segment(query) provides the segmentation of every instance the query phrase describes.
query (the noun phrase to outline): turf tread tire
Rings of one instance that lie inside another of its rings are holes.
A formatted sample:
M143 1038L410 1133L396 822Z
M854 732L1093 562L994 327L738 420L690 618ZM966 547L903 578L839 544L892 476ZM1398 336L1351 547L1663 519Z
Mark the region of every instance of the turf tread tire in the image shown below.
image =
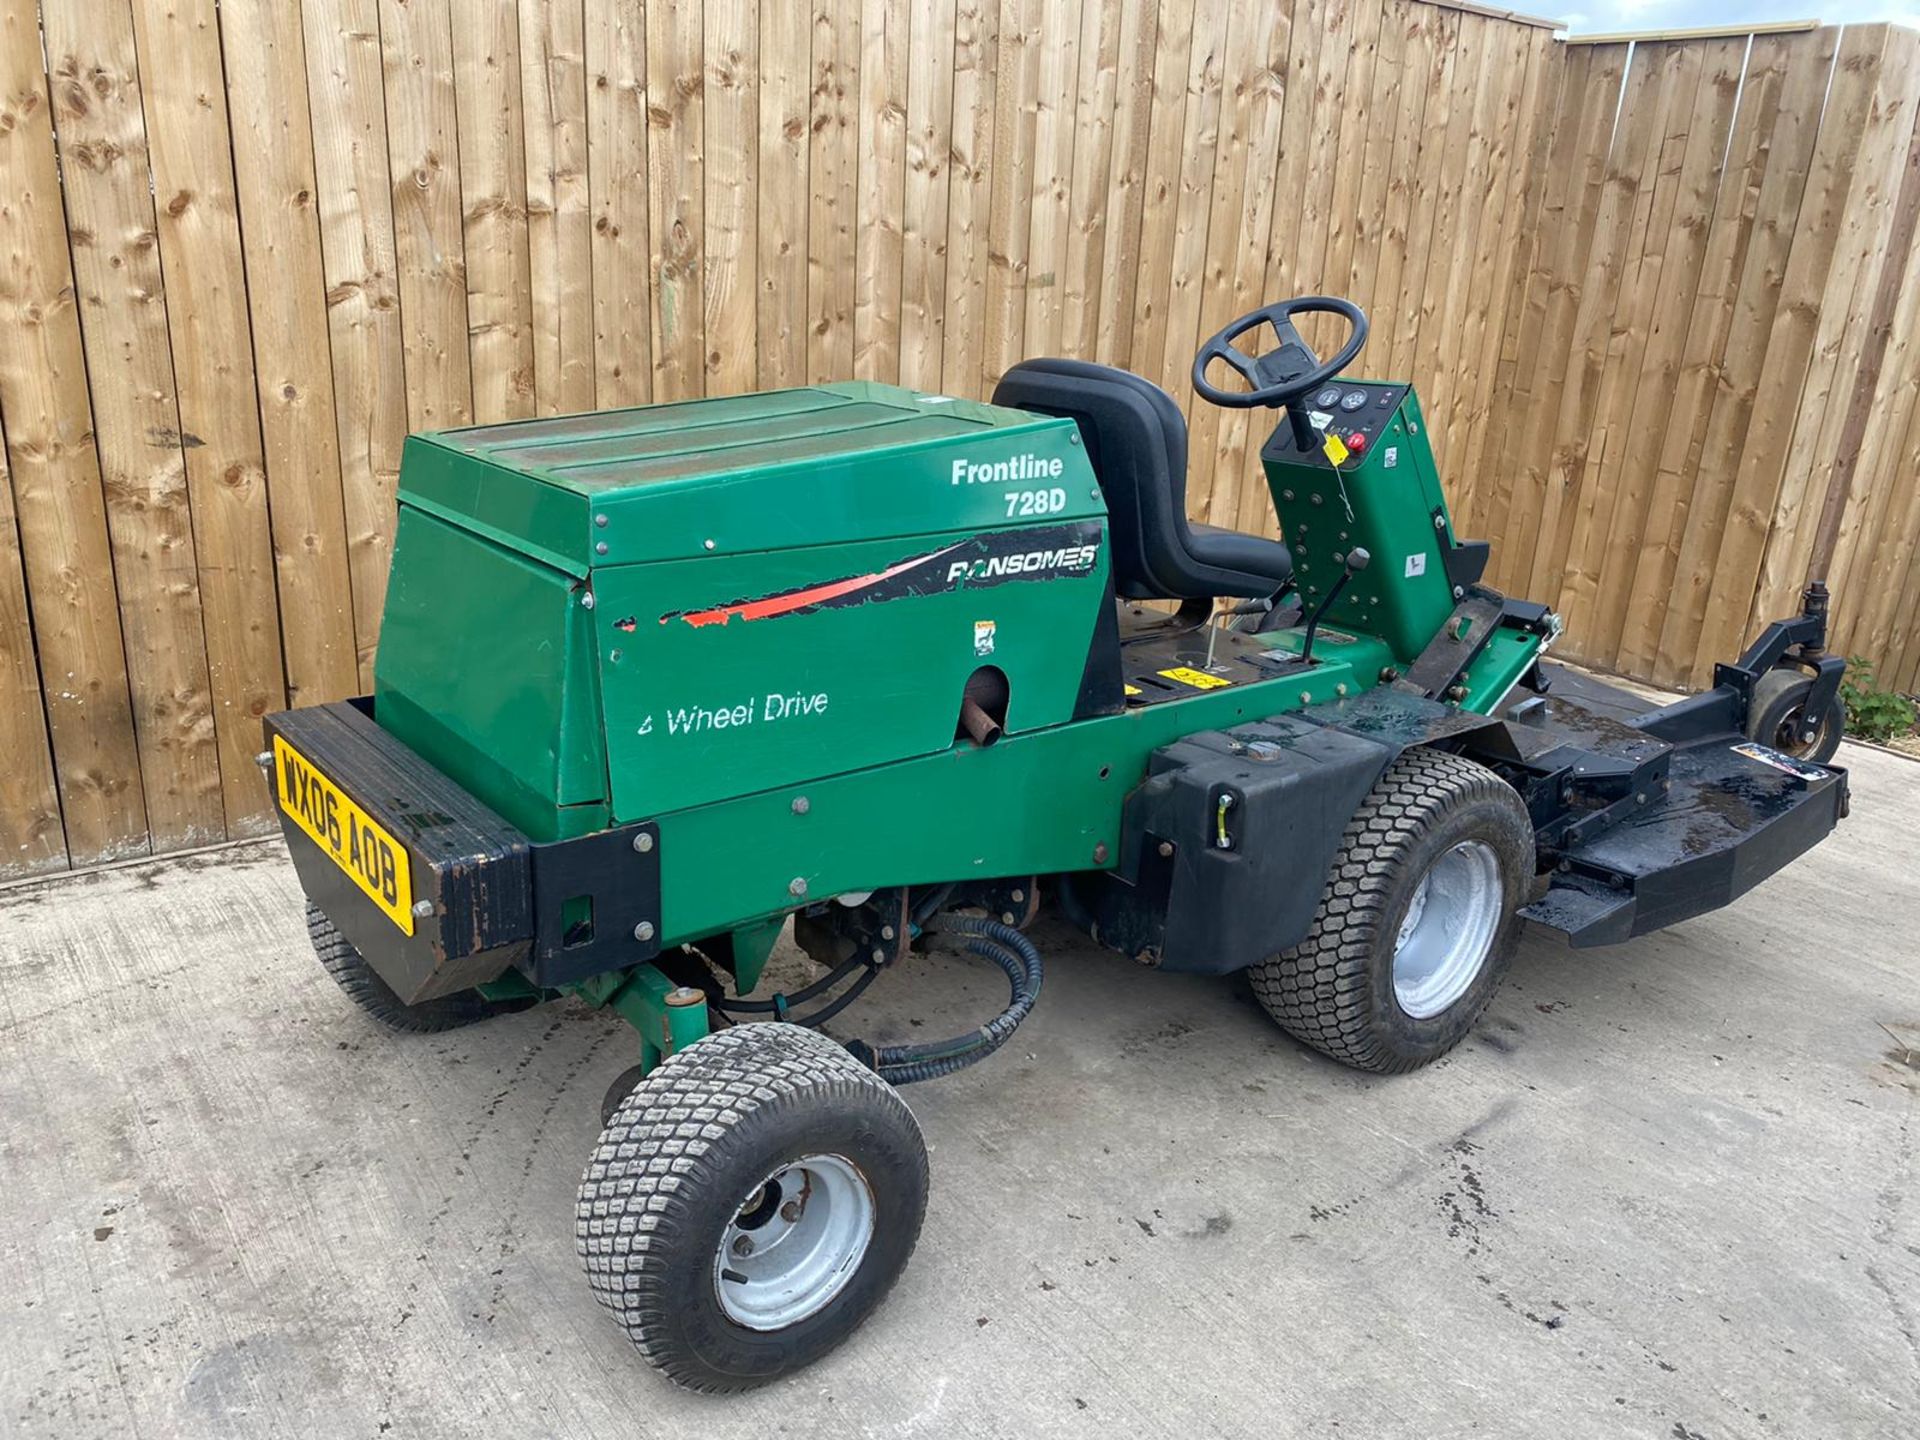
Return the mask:
M345 993L364 1013L386 1028L403 1033L427 1034L448 1031L527 1008L535 1002L532 998L495 1002L472 990L412 1004L404 1003L316 905L308 904L306 917L310 942L323 967Z
M751 1022L723 1030L670 1057L620 1102L584 1170L576 1207L576 1246L592 1290L644 1358L678 1384L701 1393L731 1393L758 1387L822 1356L844 1340L890 1292L918 1240L930 1179L925 1147L917 1123L899 1094L829 1037L802 1025ZM879 1136L893 1164L877 1174L873 1154L852 1157L876 1191L875 1235L852 1280L823 1310L783 1330L757 1333L733 1326L705 1291L715 1246L742 1195L739 1176L774 1169L767 1144L823 1112L854 1117L861 1132Z
M1404 752L1391 764L1348 822L1311 929L1303 942L1248 969L1254 996L1271 1017L1295 1038L1344 1064L1376 1073L1402 1073L1431 1062L1462 1039L1483 1012L1509 964L1523 925L1515 908L1533 874L1533 827L1518 793L1486 767L1446 752L1421 749ZM1431 1023L1400 1016L1392 997L1390 936L1395 935L1412 887L1406 876L1408 859L1426 838L1467 812L1487 816L1505 869L1509 911L1496 931L1481 972L1465 994Z

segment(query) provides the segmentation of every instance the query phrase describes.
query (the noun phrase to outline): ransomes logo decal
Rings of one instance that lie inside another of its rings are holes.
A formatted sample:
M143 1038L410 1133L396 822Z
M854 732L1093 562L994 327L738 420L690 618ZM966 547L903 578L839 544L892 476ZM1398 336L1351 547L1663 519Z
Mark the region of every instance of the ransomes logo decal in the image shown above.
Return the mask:
M1097 521L1083 522L984 534L904 559L875 572L839 578L704 609L668 612L660 617L661 625L681 621L695 627L724 625L735 619L747 622L829 609L1001 584L1083 576L1094 571L1099 555L1100 527Z
M1058 572L1077 573L1092 568L1098 552L1097 542L1061 548L954 561L948 568L949 582L964 578L974 581L1010 578L1033 574Z

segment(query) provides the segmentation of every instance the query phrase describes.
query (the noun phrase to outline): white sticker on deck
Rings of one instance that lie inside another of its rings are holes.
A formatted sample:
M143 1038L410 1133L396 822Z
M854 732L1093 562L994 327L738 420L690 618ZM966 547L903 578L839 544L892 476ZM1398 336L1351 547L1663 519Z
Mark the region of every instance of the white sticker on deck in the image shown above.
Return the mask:
M1405 567L1405 578L1409 579L1424 575L1426 568L1426 553L1418 553L1407 556Z

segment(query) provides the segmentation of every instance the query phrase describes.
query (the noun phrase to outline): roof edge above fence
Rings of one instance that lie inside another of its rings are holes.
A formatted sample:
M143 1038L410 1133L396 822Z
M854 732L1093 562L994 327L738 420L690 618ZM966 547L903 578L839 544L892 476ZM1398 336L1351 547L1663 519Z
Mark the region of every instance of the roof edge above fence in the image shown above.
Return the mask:
M1566 27L1566 22L1478 3L1473 0L1420 0L1420 2L1439 7L1540 28L1563 31Z
M1697 40L1755 35L1805 33L1819 28L1823 22L1817 18L1737 25L1676 29L1567 35L1564 42L1570 45L1587 45Z

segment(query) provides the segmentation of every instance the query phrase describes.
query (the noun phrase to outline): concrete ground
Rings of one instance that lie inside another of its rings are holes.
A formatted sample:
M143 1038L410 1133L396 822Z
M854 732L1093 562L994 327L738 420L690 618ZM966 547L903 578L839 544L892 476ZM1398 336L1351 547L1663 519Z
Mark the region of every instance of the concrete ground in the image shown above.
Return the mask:
M908 1092L932 1145L934 1194L919 1252L893 1297L853 1342L808 1373L746 1398L707 1400L675 1391L638 1359L586 1290L572 1249L572 1198L605 1086L631 1059L620 1024L568 1003L427 1040L386 1035L351 1010L306 949L297 883L274 843L0 892L0 1434L16 1437L153 1436L1216 1436L1887 1437L1920 1434L1920 955L1920 874L1912 839L1920 764L1850 745L1856 809L1834 840L1729 910L1613 952L1574 954L1531 938L1480 1031L1449 1060L1411 1078L1372 1080L1325 1061L1275 1031L1236 980L1149 975L1052 929L1043 1004L1007 1054L965 1075ZM882 980L847 1032L887 1037L988 1013L996 988L976 962L937 955Z

